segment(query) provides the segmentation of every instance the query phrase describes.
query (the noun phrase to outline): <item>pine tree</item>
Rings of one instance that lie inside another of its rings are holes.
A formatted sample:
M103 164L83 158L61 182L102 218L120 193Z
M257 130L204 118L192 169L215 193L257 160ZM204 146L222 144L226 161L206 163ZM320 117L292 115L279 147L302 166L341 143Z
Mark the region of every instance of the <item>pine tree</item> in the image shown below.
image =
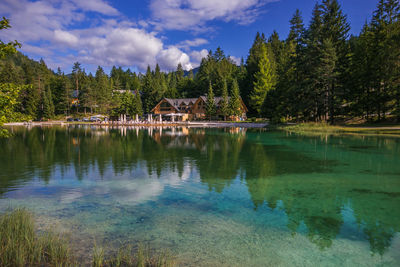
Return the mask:
M254 79L254 88L250 96L251 104L252 107L257 113L259 116L261 113L261 108L265 99L267 92L275 88L276 80L275 68L273 60L271 54L271 48L264 44L261 49L261 56L259 64L259 71L255 74Z
M79 62L75 62L73 66L72 71L75 88L75 97L79 99L79 95L80 85L79 86L81 76L82 68L81 70L81 65ZM77 103L76 108L77 112L79 107L79 106Z
M154 106L157 100L157 98L154 92L154 86L153 75L151 71L150 66L148 66L146 73L143 79L142 88L143 108L145 113L149 113Z
M50 87L47 87L46 89L42 91L42 112L41 117L45 119L50 119L54 117L54 104L52 99L52 95Z
M300 45L302 42L302 37L304 33L304 26L302 17L301 13L299 9L298 8L290 21L290 32L287 41L292 41L296 43L296 45Z
M176 74L177 81L178 83L182 81L184 77L184 71L181 63L179 63L177 67Z
M228 88L226 80L224 80L224 84L222 92L222 100L220 103L220 110L222 116L223 114L224 118L225 122L226 120L228 115L229 117L229 101Z
M112 87L109 80L102 67L98 66L95 76L96 92L94 93L95 99L95 112L107 112L111 102L112 96Z
M391 0L380 0L377 9L374 13L371 24L372 44L371 49L374 56L371 67L372 69L372 86L376 95L374 103L376 107L376 111L378 115L378 121L385 117L387 110L391 108L389 103L392 98L396 99L395 109L399 112L400 103L399 102L399 68L400 46L399 48L400 25L399 2ZM398 119L400 115L397 113Z
M216 107L215 103L213 90L211 82L210 82L207 96L206 109L206 115L211 121L212 116L215 116L216 112Z
M320 85L320 78L317 73L317 69L321 61L321 52L320 46L323 41L322 34L322 29L323 25L322 18L322 13L320 5L317 3L314 8L310 24L308 29L305 34L305 40L306 46L304 52L303 58L301 59L302 63L303 80L301 83L301 90L298 91L298 95L302 101L299 104L298 108L299 112L298 117L302 116L304 120L308 120L312 119L317 121L321 120L324 115L325 109L323 101L323 91Z
M245 103L250 109L249 113L254 114L257 112L252 108L250 96L254 89L255 75L259 70L259 63L261 59L263 53L261 48L266 44L266 40L264 34L257 33L255 39L252 46L249 51L249 55L246 61L246 77L245 81L240 89L241 89L241 95L243 95L243 99Z
M143 114L143 110L141 96L138 90L135 91L134 105L135 111L134 109L134 114L141 115Z
M325 118L327 121L328 117L330 121L333 124L335 115L335 97L334 86L336 82L338 74L336 66L337 62L337 58L336 51L334 47L333 42L329 39L325 39L321 47L321 60L316 71L320 78L320 86L323 91L324 107Z
M346 84L347 84L350 70L349 65L350 63L349 58L348 33L350 29L349 23L347 21L347 16L343 12L340 5L337 0L323 0L321 5L322 13L322 21L323 25L322 30L322 41L321 43L323 46L330 42L332 43L332 48L335 54L335 67L334 71L339 78L332 80L331 89L331 100L329 103L330 117L329 118L331 123L334 123L336 115L340 115L342 113L341 106L345 103L346 97L349 93Z
M231 96L229 100L229 111L230 111L229 115L234 116L240 116L242 112L241 109L241 101L240 92L239 88L238 83L235 79L232 83Z

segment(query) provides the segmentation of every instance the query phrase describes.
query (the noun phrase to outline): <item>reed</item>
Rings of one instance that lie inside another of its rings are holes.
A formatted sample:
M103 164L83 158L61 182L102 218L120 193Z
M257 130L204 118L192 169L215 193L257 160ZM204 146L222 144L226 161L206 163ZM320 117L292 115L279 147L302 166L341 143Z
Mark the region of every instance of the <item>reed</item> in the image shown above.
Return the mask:
M35 231L33 218L32 214L24 209L18 209L4 214L0 217L0 266L41 266L45 265L56 266L71 266L75 264L66 241L63 236L49 232L42 235L37 235Z
M49 232L38 234L35 230L33 215L25 209L18 209L4 213L0 217L0 266L14 266L18 267L29 266L80 266L71 251L69 242L64 236ZM130 246L120 248L116 254L106 257L106 253L104 249L94 244L92 259L92 266L97 267L118 267L122 266L135 267L170 267L175 266L175 262L168 252L164 252L160 254L152 254L149 248L139 245L136 251Z

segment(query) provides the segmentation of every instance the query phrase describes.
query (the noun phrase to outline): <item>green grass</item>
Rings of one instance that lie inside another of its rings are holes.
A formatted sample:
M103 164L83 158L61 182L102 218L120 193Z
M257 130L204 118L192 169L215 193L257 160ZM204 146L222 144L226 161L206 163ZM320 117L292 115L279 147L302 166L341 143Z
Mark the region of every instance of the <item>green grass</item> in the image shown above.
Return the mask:
M66 241L64 237L50 232L40 235L36 234L34 227L33 215L24 209L17 209L3 214L0 218L0 266L71 266L75 264Z
M341 134L348 133L346 134L358 133L375 135L379 135L383 134L388 135L400 135L400 126L392 125L388 126L374 125L370 125L366 126L362 125L358 126L346 125L342 126L338 125L330 125L327 123L311 123L302 123L293 125L289 125L277 126L277 129L284 130L290 132L298 133L303 134Z
M79 266L78 262L86 262L85 259L79 259L74 256L70 247L70 243L64 236L49 232L38 234L35 228L33 216L30 212L24 209L17 209L0 215L0 266L20 267L25 266ZM175 265L174 260L169 253L151 254L150 249L140 246L136 251L129 246L119 249L115 255L106 256L105 250L95 244L93 250L91 261L93 267L116 267L123 266L146 267L169 267Z

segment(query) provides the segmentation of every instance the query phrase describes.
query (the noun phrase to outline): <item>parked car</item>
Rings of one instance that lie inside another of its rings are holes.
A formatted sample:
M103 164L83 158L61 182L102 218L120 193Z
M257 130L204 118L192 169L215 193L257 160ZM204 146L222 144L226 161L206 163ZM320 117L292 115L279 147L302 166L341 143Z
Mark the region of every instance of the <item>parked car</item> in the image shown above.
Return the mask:
M74 121L78 122L82 121L78 118L75 118Z
M74 118L67 118L67 122L73 122L74 120Z
M89 118L83 118L83 122L89 122L90 121Z
M91 122L99 122L102 120L98 117L92 116L90 119Z

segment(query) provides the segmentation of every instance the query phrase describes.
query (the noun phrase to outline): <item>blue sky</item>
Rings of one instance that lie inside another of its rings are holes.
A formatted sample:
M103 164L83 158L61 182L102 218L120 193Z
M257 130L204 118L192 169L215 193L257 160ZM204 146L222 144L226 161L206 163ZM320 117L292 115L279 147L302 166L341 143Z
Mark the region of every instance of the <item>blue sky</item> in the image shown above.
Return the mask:
M282 38L286 38L289 30L289 21L296 9L300 9L307 26L316 0L299 1L293 0L145 0L141 1L103 0L43 0L39 1L23 0L0 0L0 15L10 19L12 28L0 32L0 40L19 40L23 45L21 52L35 59L43 58L53 70L60 66L66 73L71 70L73 62L78 61L89 71L94 71L99 64L107 70L114 65L142 72L148 64L153 67L158 62L163 70L174 70L179 62L187 69L197 67L209 49L215 50L219 46L234 59L246 58L257 31L264 32L268 37L275 29ZM351 34L358 34L366 20L369 20L379 0L339 0L351 26Z

